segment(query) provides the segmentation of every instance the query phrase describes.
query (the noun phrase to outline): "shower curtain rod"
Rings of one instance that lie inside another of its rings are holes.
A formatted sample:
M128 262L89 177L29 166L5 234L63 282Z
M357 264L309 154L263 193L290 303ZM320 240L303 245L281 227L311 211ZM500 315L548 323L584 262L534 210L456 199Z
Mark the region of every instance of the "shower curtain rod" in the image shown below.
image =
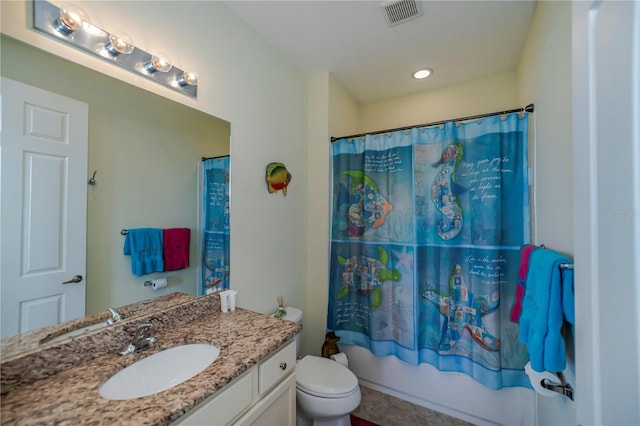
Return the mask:
M203 162L210 159L215 159L227 157L230 155L228 154L226 155L217 156L211 157L202 157L201 159Z
M439 121L425 124L414 125L391 129L370 132L340 137L331 137L331 142L341 139L346 139L362 137L368 135L374 135L388 133L396 131L406 130L418 127L431 127L447 123L453 121L453 122L470 120L493 116L513 113L518 112L534 112L534 104L530 104L524 107L505 111L503 111L483 114Z

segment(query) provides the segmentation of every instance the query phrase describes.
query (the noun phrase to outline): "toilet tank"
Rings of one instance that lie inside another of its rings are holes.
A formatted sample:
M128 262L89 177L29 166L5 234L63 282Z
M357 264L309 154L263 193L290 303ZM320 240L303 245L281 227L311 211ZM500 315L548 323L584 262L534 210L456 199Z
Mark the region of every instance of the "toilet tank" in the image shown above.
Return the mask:
M286 314L280 318L286 320L288 320L300 324L302 323L302 312L300 309L293 307L285 307ZM300 357L300 334L297 334L295 338L296 340L296 358Z

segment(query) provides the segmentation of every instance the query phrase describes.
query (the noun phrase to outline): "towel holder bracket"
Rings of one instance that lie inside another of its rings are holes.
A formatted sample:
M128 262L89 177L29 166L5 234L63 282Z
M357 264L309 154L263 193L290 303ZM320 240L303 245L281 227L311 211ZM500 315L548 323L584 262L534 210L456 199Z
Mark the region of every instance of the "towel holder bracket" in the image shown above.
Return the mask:
M543 388L565 395L573 401L573 389L570 384L555 383L550 381L547 379L542 379L540 383Z

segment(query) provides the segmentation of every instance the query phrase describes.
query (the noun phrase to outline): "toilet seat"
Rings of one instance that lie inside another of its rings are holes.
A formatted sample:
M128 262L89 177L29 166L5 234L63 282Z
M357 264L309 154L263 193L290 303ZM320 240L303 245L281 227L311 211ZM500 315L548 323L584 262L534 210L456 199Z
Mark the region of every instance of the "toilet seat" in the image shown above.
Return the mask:
M357 378L349 369L330 359L314 356L306 356L296 364L296 386L298 390L317 397L332 399L340 398L344 398L352 395L359 390Z

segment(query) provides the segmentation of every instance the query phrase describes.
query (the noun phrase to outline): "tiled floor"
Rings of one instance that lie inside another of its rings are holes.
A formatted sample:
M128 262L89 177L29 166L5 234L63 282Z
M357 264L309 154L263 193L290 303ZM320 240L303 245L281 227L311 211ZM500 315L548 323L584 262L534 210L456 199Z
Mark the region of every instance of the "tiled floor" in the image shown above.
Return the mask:
M446 415L411 403L360 385L362 396L362 401L360 405L352 414L361 418L377 424L381 426L467 426L471 424Z

